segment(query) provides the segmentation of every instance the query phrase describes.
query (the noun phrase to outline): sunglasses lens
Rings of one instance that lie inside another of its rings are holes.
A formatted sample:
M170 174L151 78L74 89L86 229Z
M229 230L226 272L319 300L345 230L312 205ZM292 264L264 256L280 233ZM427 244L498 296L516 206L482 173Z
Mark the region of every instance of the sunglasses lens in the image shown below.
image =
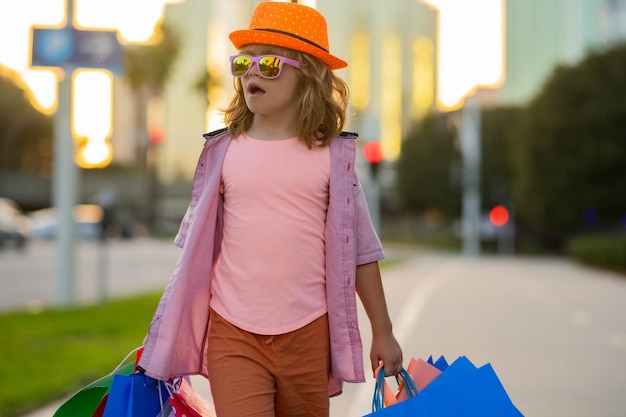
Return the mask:
M282 63L279 57L273 56L264 56L259 59L258 65L259 71L264 77L269 78L276 78L280 73Z
M246 74L250 67L251 61L250 57L245 56L241 55L233 58L231 66L231 71L234 76L242 76Z

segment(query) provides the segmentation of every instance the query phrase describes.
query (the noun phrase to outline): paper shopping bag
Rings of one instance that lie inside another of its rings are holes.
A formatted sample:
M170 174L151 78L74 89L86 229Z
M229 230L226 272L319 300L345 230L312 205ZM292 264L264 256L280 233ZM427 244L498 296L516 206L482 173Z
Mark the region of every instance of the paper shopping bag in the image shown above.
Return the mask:
M375 371L375 375L377 380L372 403L372 409L376 410L396 404L398 401L385 380L384 368L381 364ZM396 375L396 381L402 386L403 386L409 397L413 397L417 395L418 392L411 377L405 369L403 369L397 377Z
M91 417L103 417L104 411L108 398L108 392L101 400Z
M168 400L169 394L164 383L148 376L142 373L136 373L129 375L115 375L104 411L103 417L154 417L162 411L164 403Z
M434 365L431 357L428 363L422 359L418 359L412 358L406 370L413 380L415 386L417 391L421 391L442 373L440 369ZM385 406L389 406L405 400L409 397L404 384L400 378L396 392L394 392L386 381L383 382L382 394ZM437 362L438 366L442 367L442 363L448 366L444 359L440 358ZM378 372L382 366L382 364L375 370L375 375L378 375Z
M418 359L412 358L408 364L407 371L413 380L418 392L422 391L443 372L432 364L427 362L422 359ZM409 398L409 396L403 384L401 384L396 394L397 401L403 401Z
M177 389L177 391L172 393L169 401L174 411L175 417L216 417L214 406L208 401L198 394L188 382L183 379Z
M447 361L444 356L440 356L436 361L434 361L432 355L428 357L427 363L433 366L443 372L449 365Z
M452 417L524 417L521 413L513 404L491 365L487 364L478 368L463 355L455 361L448 367L422 391L415 395L409 394L409 398L394 405L385 408L379 407L374 407L374 412L368 416L382 417L387 416ZM375 398L378 389L378 385L375 389ZM373 401L374 406L381 405Z

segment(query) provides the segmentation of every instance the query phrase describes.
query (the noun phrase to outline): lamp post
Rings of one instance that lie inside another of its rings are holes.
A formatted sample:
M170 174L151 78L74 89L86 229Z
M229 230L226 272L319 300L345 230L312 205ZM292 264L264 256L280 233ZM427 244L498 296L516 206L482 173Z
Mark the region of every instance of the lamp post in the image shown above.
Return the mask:
M73 213L77 198L78 178L78 169L74 161L75 150L71 127L72 79L72 70L65 67L63 75L58 85L58 105L54 118L54 165L53 188L53 204L57 211L59 218L57 234L57 272L57 295L59 304L65 306L70 305L74 302L75 294L75 228ZM66 27L70 28L74 26L73 18L74 0L66 0Z
M53 205L56 209L58 217L58 226L56 238L57 254L57 296L59 305L72 305L75 300L75 250L76 228L73 214L77 199L79 184L79 171L75 160L76 150L72 129L73 77L75 68L106 68L112 70L118 69L120 65L120 49L116 31L77 30L74 26L74 0L65 0L66 10L66 25L58 29L32 27L31 65L35 67L48 67L59 68L62 73L58 85L57 109L54 116L53 197Z
M462 109L460 139L462 154L463 183L462 202L462 253L468 257L478 257L481 252L481 186L480 182L481 152L481 112L478 94L479 89L473 95L466 98Z

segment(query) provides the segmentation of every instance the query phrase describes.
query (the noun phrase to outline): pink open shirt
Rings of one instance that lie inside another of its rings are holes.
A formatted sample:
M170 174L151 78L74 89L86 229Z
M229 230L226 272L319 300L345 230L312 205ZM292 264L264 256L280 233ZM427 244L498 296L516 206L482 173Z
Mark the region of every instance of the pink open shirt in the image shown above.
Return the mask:
M198 163L192 189L192 199L175 241L183 250L153 318L139 365L152 377L163 380L178 376L200 374L207 377L206 352L212 267L220 246L223 206L219 194L222 163L231 138L224 130L205 134L206 141ZM341 394L343 382L364 382L363 351L358 325L355 285L356 266L380 260L384 257L381 245L370 219L364 195L355 170L356 134L344 133L330 143L331 160L330 193L325 233L326 249L326 288L331 344L331 377L329 395Z

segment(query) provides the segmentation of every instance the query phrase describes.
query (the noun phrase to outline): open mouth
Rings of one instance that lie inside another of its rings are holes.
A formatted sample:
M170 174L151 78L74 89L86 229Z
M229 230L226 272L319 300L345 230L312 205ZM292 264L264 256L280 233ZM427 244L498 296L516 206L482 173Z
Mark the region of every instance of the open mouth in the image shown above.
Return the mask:
M264 93L265 91L256 84L252 83L248 85L248 92L251 94Z

